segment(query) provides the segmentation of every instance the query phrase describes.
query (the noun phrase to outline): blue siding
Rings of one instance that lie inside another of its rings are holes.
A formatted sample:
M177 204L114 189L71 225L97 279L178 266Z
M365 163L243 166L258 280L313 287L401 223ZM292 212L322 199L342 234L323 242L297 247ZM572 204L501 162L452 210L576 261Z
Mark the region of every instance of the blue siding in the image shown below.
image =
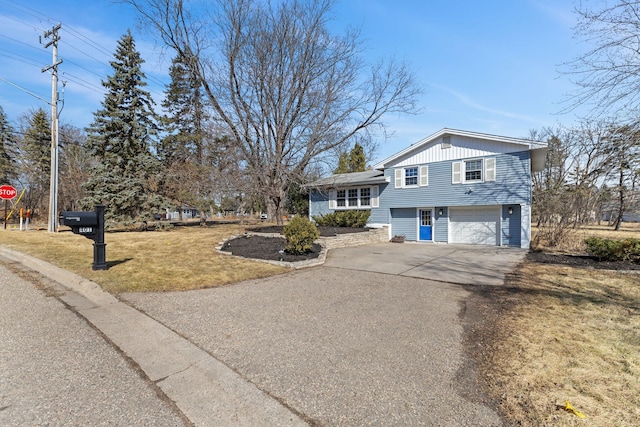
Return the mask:
M520 247L521 243L521 205L506 205L502 207L502 245L507 246L513 246ZM510 216L509 214L509 208L512 208L513 212Z
M371 214L369 219L369 223L376 224L390 224L390 217L389 210L381 207L379 208L371 208ZM378 185L379 202L380 200L380 195L384 192L388 190L389 184L385 183Z
M309 197L309 212L310 218L321 215L325 215L332 212L329 208L329 191L319 191L314 189L310 192Z
M429 185L424 187L396 189L393 184L394 168L385 169L385 175L390 177L391 182L380 196L380 208L406 208L411 207L495 205L530 203L531 181L529 151L495 155L496 161L496 181L471 184L452 184L452 162L448 161L429 164Z
M448 242L448 209L445 207L436 207L434 210L434 242ZM439 214L440 210L442 210L442 215Z
M520 204L531 205L531 186L530 155L529 151L518 152L488 156L496 159L496 181L468 184L452 184L452 161L435 162L428 165L428 186L396 189L394 185L394 168L389 168L384 171L391 183L379 185L379 208L372 208L369 223L392 224L391 235L403 235L409 240L417 240L417 208L433 208L434 228L433 240L437 242L448 242L448 216L450 207L465 206L502 206L502 226L500 231L503 245L520 246L521 238L522 218ZM312 190L310 196L310 215L315 216L332 212L329 208L329 191ZM513 208L513 215L508 215L509 205ZM443 214L439 215L441 209Z
M329 209L330 190L320 190L314 189L310 191L309 198L309 212L310 218L335 212L337 210ZM389 224L389 216L388 209L371 208L371 214L368 223ZM378 185L378 194L380 195L389 184L384 184ZM345 211L341 209L337 211Z
M415 208L410 208L406 209L391 209L391 222L392 226L391 233L392 237L396 235L403 235L407 238L405 239L414 241L417 240L417 214Z

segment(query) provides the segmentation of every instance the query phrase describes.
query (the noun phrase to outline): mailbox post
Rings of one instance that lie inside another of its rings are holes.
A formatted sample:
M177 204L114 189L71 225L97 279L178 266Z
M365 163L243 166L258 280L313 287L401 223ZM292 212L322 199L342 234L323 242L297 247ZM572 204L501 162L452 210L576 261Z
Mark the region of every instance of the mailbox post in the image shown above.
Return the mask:
M94 212L73 212L65 211L61 213L63 224L72 228L73 233L82 235L94 241L94 257L92 267L93 270L105 270L109 267L106 262L106 245L104 241L104 205L97 205Z

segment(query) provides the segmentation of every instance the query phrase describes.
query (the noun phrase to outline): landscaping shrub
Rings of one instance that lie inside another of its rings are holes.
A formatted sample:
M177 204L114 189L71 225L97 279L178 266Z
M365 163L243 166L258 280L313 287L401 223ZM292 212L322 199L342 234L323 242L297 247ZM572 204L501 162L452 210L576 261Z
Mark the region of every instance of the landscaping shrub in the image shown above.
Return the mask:
M297 216L292 219L288 225L284 226L283 231L286 241L286 245L285 250L292 254L302 254L310 250L314 242L320 235L315 225L306 217L301 216Z
M345 211L340 211L318 216L314 216L313 219L318 226L343 227L348 227L363 228L367 224L371 211L367 210L349 210Z
M584 240L587 247L587 252L602 261L630 261L640 263L640 239L630 239L618 240L606 239L598 237L591 237Z

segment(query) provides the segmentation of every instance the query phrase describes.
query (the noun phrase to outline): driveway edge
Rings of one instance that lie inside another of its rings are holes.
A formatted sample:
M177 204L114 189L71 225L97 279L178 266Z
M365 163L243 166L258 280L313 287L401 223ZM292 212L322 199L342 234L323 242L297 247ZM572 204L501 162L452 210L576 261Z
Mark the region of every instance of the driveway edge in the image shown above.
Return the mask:
M104 334L107 339L135 363L178 407L193 424L198 426L219 425L259 425L304 426L308 425L297 414L261 390L215 358L165 326L107 293L97 284L78 275L31 256L0 246L0 256L36 271L55 282L64 290L64 294L57 297Z

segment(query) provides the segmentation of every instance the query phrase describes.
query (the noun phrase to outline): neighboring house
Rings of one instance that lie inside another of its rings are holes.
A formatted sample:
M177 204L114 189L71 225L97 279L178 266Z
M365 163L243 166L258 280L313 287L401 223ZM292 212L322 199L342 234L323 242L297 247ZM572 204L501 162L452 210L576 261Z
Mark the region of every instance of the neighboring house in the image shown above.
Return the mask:
M334 175L309 184L310 217L351 209L371 210L368 227L389 227L389 238L399 234L412 241L495 245L529 248L531 231L532 172L543 169L546 156L546 143L445 128L375 165L371 171Z
M181 207L181 212L176 210L171 211L168 207L166 210L166 216L165 216L167 220L191 219L199 217L200 213L196 208L185 206Z

